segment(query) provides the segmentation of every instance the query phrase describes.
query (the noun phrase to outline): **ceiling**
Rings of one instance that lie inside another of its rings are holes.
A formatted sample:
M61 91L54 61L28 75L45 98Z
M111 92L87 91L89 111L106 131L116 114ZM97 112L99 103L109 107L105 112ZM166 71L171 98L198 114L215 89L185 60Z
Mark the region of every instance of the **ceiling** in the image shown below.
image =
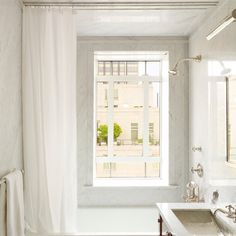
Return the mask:
M215 0L143 0L60 0L24 0L24 4L31 5L35 4L42 5L55 3L58 5L65 4L73 4L74 6L76 19L77 33L80 36L189 36L201 23L205 18L207 13L213 9L220 2Z
M198 26L204 17L206 10L166 10L152 11L148 10L144 11L125 11L117 10L111 11L107 10L93 11L78 11L76 15L76 21L77 31L78 35L85 36L187 36L191 34Z

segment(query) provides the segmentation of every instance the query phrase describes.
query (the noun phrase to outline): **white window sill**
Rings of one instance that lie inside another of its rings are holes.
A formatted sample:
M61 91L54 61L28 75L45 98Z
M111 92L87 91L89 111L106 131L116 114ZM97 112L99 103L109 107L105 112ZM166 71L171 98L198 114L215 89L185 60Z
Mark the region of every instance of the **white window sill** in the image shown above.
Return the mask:
M156 178L152 178L128 179L123 179L125 178L119 179L120 178L114 179L109 179L103 178L105 179L100 178L98 179L94 179L93 184L93 186L88 186L91 187L158 187L169 188L178 187L174 185L169 185L166 181Z

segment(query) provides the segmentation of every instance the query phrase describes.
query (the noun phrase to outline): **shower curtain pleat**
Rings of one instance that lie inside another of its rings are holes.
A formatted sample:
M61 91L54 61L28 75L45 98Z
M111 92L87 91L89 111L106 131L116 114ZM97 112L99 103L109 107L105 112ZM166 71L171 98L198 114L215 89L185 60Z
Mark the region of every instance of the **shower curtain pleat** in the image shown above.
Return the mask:
M51 233L74 233L76 229L76 145L76 41L76 35L73 16L72 9L54 8L50 9L44 8L35 8L25 7L24 11L23 44L23 129L24 154L25 174L25 211L27 224L32 231Z

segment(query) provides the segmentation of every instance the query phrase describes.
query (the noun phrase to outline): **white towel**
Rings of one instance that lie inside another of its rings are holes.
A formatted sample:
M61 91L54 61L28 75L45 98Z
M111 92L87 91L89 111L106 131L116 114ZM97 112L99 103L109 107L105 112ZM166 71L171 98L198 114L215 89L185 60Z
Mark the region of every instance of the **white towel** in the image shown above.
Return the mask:
M22 172L17 170L9 174L5 177L7 186L7 236L24 236L24 211L23 190L23 181Z
M0 236L6 236L6 184L4 183L3 182L0 186Z

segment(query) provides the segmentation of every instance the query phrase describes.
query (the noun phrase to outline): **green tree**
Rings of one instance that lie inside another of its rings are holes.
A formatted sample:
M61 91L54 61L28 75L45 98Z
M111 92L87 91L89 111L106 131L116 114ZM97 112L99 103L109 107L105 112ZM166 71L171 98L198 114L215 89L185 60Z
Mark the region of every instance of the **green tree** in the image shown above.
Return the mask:
M115 123L114 124L114 140L116 141L118 137L119 137L122 132L122 130L119 124Z
M108 129L107 125L105 124L100 125L97 129L98 133L98 143L105 142L107 143Z
M108 126L106 124L102 124L97 128L98 134L98 139L97 141L98 143L105 142L107 143L108 135ZM122 132L122 130L119 124L115 123L114 124L114 141L116 141L118 137L119 137Z

